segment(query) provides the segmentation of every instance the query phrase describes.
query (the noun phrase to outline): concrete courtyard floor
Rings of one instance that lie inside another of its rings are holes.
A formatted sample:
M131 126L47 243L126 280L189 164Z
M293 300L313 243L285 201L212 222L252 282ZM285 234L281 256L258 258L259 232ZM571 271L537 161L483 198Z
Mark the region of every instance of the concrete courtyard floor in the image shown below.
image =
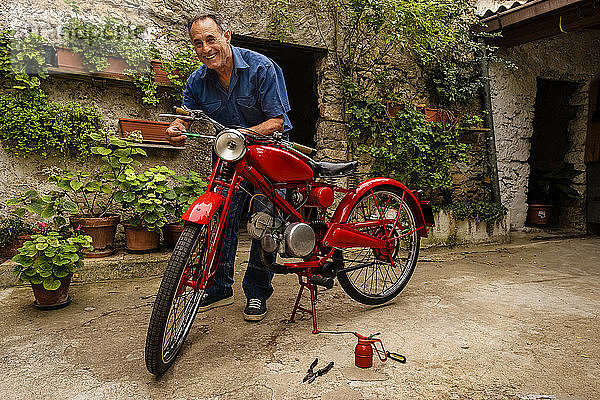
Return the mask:
M0 289L0 398L12 399L448 399L599 399L600 391L600 237L585 237L568 239L544 240L518 239L509 244L423 251L417 269L405 290L390 303L379 307L364 306L350 299L339 286L321 292L318 305L320 330L351 330L366 334L380 332L386 349L404 354L408 363L374 361L374 368L362 370L353 365L354 336L311 334L311 321L307 316L292 324L287 322L298 287L295 276L275 276L275 293L268 303L269 313L261 323L243 322L242 313L245 302L240 285L247 255L247 241L238 254L234 305L199 314L175 366L159 379L147 373L144 362L144 344L149 315L161 277L73 285L70 292L74 302L65 309L49 312L37 311L32 305L32 292L27 286ZM334 360L333 369L310 385L301 381L314 357L319 357L319 368Z

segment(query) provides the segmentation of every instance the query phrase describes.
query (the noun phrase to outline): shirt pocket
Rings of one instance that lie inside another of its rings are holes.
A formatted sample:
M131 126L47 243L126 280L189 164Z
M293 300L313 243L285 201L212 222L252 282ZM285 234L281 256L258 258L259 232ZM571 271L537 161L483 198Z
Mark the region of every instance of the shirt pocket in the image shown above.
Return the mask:
M244 124L251 126L259 124L266 120L265 116L261 109L259 104L256 98L252 97L240 97L235 100L237 105L237 109L241 116Z
M236 99L236 103L240 106L247 108L254 108L254 107L256 103L256 98L250 97L239 97Z
M221 107L222 103L221 101L215 101L217 102L203 103L202 107L207 114L212 115L216 113Z

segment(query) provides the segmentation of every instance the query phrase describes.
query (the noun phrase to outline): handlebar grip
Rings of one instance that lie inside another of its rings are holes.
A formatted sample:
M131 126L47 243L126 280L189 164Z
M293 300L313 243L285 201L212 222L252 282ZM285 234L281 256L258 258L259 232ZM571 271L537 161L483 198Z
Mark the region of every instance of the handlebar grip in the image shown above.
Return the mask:
M180 107L174 106L173 108L174 114L177 114L186 116L190 116L191 114L189 111L184 109Z
M316 149L293 142L292 144L292 148L302 153L307 155L312 156L316 155L317 151Z

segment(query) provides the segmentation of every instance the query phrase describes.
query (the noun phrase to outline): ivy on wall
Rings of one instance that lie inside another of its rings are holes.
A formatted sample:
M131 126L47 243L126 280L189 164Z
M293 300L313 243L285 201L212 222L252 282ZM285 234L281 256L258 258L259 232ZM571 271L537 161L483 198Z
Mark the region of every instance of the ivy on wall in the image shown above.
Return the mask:
M90 135L97 133L105 134L102 118L96 107L85 106L74 102L60 103L50 101L41 88L41 79L47 78L47 70L45 44L40 36L30 34L23 37L16 37L13 31L0 31L0 74L4 81L4 90L0 95L0 138L3 148L15 156L39 155L43 157L58 156L71 156L83 159L92 153Z

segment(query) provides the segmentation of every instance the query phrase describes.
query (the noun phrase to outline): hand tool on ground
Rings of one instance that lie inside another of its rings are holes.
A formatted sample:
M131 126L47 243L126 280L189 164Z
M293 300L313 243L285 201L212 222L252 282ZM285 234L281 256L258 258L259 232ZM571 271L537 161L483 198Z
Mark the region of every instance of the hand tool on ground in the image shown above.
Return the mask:
M312 383L316 378L325 374L326 373L333 367L334 363L333 361L328 364L323 368L320 369L315 372L313 370L316 366L318 362L318 358L315 358L315 359L307 371L307 375L303 378L303 382L305 382Z

